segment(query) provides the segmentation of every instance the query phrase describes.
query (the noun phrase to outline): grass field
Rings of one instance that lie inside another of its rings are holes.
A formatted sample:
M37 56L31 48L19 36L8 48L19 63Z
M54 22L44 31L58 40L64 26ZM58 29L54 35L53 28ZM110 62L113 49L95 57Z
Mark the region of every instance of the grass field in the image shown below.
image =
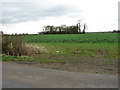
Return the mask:
M118 43L118 34L116 33L89 33L85 34L63 34L49 35L31 35L26 37L26 41L29 43L39 43L48 42L46 43L55 42L59 42L64 43L68 42L81 43Z
M95 57L100 56L108 58L117 59L118 57L118 34L116 33L88 33L86 34L62 34L58 35L60 34L54 35L32 35L26 36L26 39L29 44L35 45L43 47L45 47L46 50L47 48L47 53L51 54L52 55L57 55L55 54L62 55L72 55L72 54L80 56L91 56Z
M83 70L83 71L87 69L89 70L101 72L117 73L118 53L118 34L116 33L88 33L86 34L66 34L48 35L26 35L25 38L27 42L26 44L32 47L38 47L39 50L40 48L41 54L28 56L23 56L19 57L13 56L9 56L3 55L3 61L9 61L30 62L43 63L40 65L41 67L63 69L78 71Z

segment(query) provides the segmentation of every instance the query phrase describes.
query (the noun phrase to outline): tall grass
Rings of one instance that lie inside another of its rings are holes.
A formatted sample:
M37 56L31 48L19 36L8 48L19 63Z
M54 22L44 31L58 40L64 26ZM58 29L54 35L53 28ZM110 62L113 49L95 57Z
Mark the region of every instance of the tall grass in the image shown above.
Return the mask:
M37 49L33 47L29 47L28 44L27 46L24 40L24 35L16 35L18 34L14 35L10 35L4 34L2 36L2 53L8 55L14 56L29 55L34 54L38 54L41 52L37 50L35 50Z

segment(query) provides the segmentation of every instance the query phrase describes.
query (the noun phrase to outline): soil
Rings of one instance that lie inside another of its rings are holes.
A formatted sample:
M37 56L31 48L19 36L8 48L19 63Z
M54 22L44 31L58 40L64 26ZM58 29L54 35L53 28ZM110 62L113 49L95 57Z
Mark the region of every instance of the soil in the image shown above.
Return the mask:
M52 69L57 69L67 71L71 71L82 72L95 73L102 74L117 75L118 73L118 68L116 64L116 66L111 64L112 65L103 65L103 66L87 63L83 63L85 62L81 63L80 62L78 63L73 63L75 62L71 63L63 63L65 62L61 63L46 63L32 62L24 61L26 62L22 61L10 61L9 63L25 64L26 64L30 66L43 68Z

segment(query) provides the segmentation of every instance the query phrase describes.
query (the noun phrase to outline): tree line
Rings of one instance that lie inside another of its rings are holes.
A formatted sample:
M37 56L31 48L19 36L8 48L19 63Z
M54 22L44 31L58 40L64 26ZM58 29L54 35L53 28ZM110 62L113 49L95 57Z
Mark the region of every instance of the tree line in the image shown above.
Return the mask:
M87 25L85 23L83 24L79 21L76 25L68 26L64 25L58 26L49 26L51 25L44 26L43 31L44 32L38 32L38 34L85 34L86 28L87 30Z

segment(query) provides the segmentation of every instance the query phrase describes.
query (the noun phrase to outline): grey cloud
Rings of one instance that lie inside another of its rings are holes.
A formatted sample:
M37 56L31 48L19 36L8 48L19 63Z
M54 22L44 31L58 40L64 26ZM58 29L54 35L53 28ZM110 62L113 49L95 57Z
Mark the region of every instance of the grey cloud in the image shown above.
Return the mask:
M5 24L12 23L16 23L30 21L34 21L39 19L43 19L47 17L58 17L63 16L67 14L78 12L82 12L81 10L74 8L71 7L67 5L63 5L53 6L49 8L36 7L35 5L37 4L30 2L5 2L3 3L2 4L2 23Z

